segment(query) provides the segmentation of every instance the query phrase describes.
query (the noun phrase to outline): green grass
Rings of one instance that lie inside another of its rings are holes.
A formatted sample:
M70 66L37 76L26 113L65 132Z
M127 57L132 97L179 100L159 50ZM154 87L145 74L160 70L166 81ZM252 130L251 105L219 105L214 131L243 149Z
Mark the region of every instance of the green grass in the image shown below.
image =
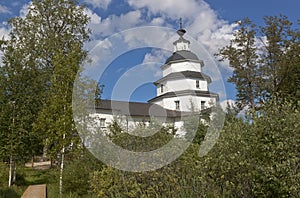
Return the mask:
M29 185L43 184L47 184L55 183L56 177L56 173L57 171L55 169L39 170L34 169L25 167L20 167L20 164L17 168L17 173L16 184L9 188L8 185L8 165L4 163L0 164L0 198L14 198L21 197L21 196Z
M55 168L43 170L39 170L26 167L21 167L21 164L17 168L17 173L16 184L9 188L8 187L8 165L0 162L0 198L17 198L21 197L24 192L29 185L47 184L47 198L55 198L59 197L59 169ZM67 198L92 198L97 196L89 194L82 196L80 196L73 192L66 192L60 197Z

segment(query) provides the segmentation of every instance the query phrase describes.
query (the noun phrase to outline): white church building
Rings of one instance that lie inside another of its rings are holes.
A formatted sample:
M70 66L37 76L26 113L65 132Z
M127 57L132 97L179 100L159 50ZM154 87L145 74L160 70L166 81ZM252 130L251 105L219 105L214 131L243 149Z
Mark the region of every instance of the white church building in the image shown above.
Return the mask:
M174 52L165 62L161 67L162 73L162 78L154 82L157 92L156 96L151 99L146 103L108 100L101 100L100 104L96 107L96 113L100 120L100 127L106 129L112 121L118 117L123 123L124 130L129 130L133 128L140 122L149 122L153 118L161 120L166 124L172 124L176 127L179 128L183 126L182 117L190 115L191 112L199 112L209 108L217 103L219 99L218 94L209 91L209 85L211 82L211 78L202 72L202 67L204 67L204 63L190 49L190 42L184 38L185 31L180 24L180 28L177 32L180 38L173 43L174 47Z

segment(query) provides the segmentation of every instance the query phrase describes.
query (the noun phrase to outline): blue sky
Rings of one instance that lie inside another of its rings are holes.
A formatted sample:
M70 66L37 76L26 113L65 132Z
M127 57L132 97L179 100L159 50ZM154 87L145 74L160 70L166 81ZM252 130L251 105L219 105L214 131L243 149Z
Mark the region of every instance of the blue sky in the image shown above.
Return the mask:
M91 17L91 21L88 27L92 30L91 41L86 44L86 49L94 52L90 54L93 60L108 54L113 53L114 48L124 48L123 53L113 59L107 60L106 65L100 64L95 69L101 70L98 80L105 85L103 96L104 99L110 99L140 101L146 101L155 96L155 89L151 82L155 81L162 76L159 67L172 52L172 42L177 38L175 32L178 27L179 19L182 16L184 27L187 31L188 36L195 40L200 50L199 58L203 59L205 62L204 72L211 74L216 83L212 85L211 90L220 93L221 101L235 99L235 93L234 86L225 81L231 74L231 70L226 63L218 63L212 55L228 43L235 27L234 22L243 18L248 17L258 25L263 25L263 17L266 16L283 14L287 16L295 25L298 28L297 20L299 17L300 0L253 0L249 1L233 0L187 0L183 1L167 0L163 1L159 0L131 0L125 1L121 0L79 0L87 5L86 13ZM27 7L30 1L26 0L18 0L12 1L0 0L0 36L6 36L9 30L5 23L9 18L17 16L24 16ZM138 40L132 36L127 36L125 40L115 42L111 40L114 35L128 29L146 26L154 26L171 28L168 33L163 32L158 35L153 31L148 31L149 34L142 35L143 39ZM104 43L105 51L102 48L101 55L96 53L100 51L95 50L95 46L105 39L108 41ZM131 44L135 42L146 44L140 46L147 46L150 43L154 44L140 49L130 48ZM211 73L211 67L219 70L217 76ZM221 93L222 91L218 83L225 86L225 93ZM156 41L160 43L160 49L153 47ZM197 46L192 46L192 50L197 48ZM132 85L136 82L136 86Z

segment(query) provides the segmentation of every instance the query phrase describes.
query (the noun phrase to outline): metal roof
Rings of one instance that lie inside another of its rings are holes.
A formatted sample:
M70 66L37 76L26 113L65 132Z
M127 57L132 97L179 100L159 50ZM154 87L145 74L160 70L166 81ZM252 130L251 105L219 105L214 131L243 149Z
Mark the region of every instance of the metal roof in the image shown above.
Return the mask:
M172 79L190 79L205 80L209 83L211 83L211 78L205 74L201 73L202 72L190 71L184 71L180 72L177 72L171 73L164 77L160 79L153 83L156 85L159 84L164 81Z
M186 60L195 61L199 62L200 61L196 54L193 53L193 52L186 50L175 51L166 61L165 64L167 64L173 61Z
M151 103L164 98L168 98L175 97L183 95L190 95L197 96L208 97L212 98L212 97L217 99L218 101L219 99L219 98L218 94L207 91L190 90L185 90L181 91L173 92L168 92L164 94L158 96L148 101L149 102Z
M162 107L156 104L151 103L131 102L122 101L108 100L101 100L99 104L95 108L95 109L97 113L101 113L101 110L106 110L112 113L115 113L121 115L133 116L158 117L168 117L173 118L182 116L188 114L188 112L183 112L172 110L165 109Z

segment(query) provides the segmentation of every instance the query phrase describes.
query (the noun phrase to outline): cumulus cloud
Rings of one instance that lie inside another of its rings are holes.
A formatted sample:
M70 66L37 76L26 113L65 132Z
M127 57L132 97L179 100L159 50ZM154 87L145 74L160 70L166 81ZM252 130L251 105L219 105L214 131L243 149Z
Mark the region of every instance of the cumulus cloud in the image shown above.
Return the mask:
M161 17L155 17L157 18L153 18L150 23L150 25L159 26L163 26L165 24L165 20Z
M160 66L163 65L166 59L170 54L170 52L168 51L156 49L154 49L149 53L145 54L144 59L142 64L146 65L151 72L153 73L156 78L161 77L162 77L162 70L161 72Z
M179 17L183 17L184 26L188 34L203 44L212 55L218 52L219 49L229 43L229 41L232 37L232 33L237 24L230 24L226 21L218 18L217 14L205 1L201 0L198 1L194 0L179 1L169 0L164 1L156 0L129 0L128 4L134 9L118 16L113 14L105 18L101 18L90 11L88 12L91 19L91 28L94 34L105 37L117 32L130 28L142 25L153 25L171 27L175 22L179 23ZM225 69L228 64L226 63L221 64Z
M203 44L212 56L219 51L218 50L228 44L230 39L232 38L232 33L237 24L230 24L226 21L219 18L217 14L205 1L201 0L190 0L182 1L168 0L164 1L156 0L128 0L129 5L136 9L146 9L149 15L152 15L152 17L160 16L160 23L168 21L173 23L176 22L178 23L178 20L181 16L183 19L183 25L189 35L190 35ZM228 62L224 62L219 65L223 67L223 69L231 71L231 70L228 66Z
M9 35L9 33L8 29L7 29L4 27L0 27L0 38L8 39ZM0 67L2 64L2 58L3 54L1 50L0 52Z
M4 27L0 27L0 38L2 38L7 39L9 34L9 30L8 29Z
M23 5L19 12L20 17L25 18L28 13L28 9L31 4L31 2L28 3Z
M102 18L98 15L94 13L90 10L86 8L86 13L91 19L89 26L89 27L92 31L94 37L99 37L104 38L111 35L127 29L130 28L135 27L142 23L141 15L141 11L137 10L131 11L127 13L119 15L111 15L106 18Z
M183 17L183 26L187 31L186 38L192 41L191 48L205 63L204 72L211 76L216 83L211 85L212 91L224 90L224 83L219 83L228 78L232 74L232 70L229 66L228 61L220 62L214 56L222 47L226 46L233 37L233 33L237 25L228 22L219 18L218 14L203 0L189 0L183 1L167 0L163 1L157 0L128 0L128 4L131 8L128 12L116 15L112 14L104 18L90 11L87 12L91 19L90 28L96 38L101 39L107 38L114 34L130 28L145 26L160 26L174 28L174 24L178 24L176 30L179 26L179 18ZM117 45L126 45L130 49L131 46L136 46L140 43L159 45L163 50L155 50L150 53L146 54L142 63L149 66L153 65L144 63L155 62L163 63L167 57L171 55L173 49L172 42L179 38L175 30L171 29L172 33L154 30L150 32L146 32L141 31L134 34L128 34L123 38L122 43ZM195 41L203 47L200 52L195 49L193 45ZM152 70L157 78L161 74L159 69L153 70L158 67L153 66ZM225 95L220 98L226 99ZM119 47L113 45L110 47ZM159 54L164 51L165 54ZM148 67L144 70L150 70ZM205 49L205 54L202 50ZM170 50L168 54L167 50ZM194 40L189 39L194 38Z
M159 14L172 18L187 17L192 18L196 13L197 15L197 8L199 7L199 3L202 4L204 3L202 1L198 2L194 0L177 1L171 0L167 0L163 1L159 0L129 0L128 2L130 6L131 6L137 9L146 8L148 9L150 13L154 15Z
M220 103L221 108L225 111L226 111L226 110L228 106L228 105L233 106L235 106L235 101L231 99L227 99L229 100L224 100L221 102Z
M3 5L0 5L0 13L7 14L11 14L12 12L11 13L10 9Z
M111 2L111 0L84 0L84 2L93 6L94 8L98 8L107 9L108 6Z

